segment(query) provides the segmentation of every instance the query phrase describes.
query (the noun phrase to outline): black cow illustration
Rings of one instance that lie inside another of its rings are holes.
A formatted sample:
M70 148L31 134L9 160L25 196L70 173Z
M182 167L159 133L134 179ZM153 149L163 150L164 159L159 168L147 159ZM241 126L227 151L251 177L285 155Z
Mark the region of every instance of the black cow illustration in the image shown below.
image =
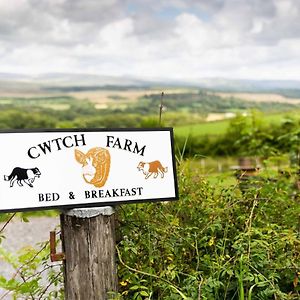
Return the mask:
M33 187L32 183L33 183L36 177L40 177L41 173L39 169L37 168L26 169L18 167L15 167L9 176L4 175L4 180L6 181L10 181L10 187L13 187L15 181L17 181L17 182L19 186L23 186L23 183L21 182L24 182L31 187Z

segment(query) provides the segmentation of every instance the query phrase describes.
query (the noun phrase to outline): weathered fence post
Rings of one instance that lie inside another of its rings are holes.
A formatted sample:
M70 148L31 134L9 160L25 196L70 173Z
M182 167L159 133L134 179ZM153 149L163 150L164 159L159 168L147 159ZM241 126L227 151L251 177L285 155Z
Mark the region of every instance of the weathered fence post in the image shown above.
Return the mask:
M114 209L111 207L101 207L103 208L73 209L68 211L64 211L61 215L62 243L63 251L65 254L64 271L65 289L65 300L103 300L108 299L107 293L111 291L117 291L117 271L115 259L115 230Z

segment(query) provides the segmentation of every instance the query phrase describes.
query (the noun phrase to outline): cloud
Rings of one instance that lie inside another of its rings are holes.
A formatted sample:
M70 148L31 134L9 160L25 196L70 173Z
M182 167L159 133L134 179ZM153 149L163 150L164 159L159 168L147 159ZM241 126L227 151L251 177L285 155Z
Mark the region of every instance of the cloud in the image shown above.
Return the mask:
M129 75L139 77L194 79L202 77L300 79L300 64L297 59L300 48L300 2L296 0L248 0L179 0L154 2L150 0L141 1L117 0L0 0L0 60L2 72L38 73L55 72L85 72L109 75Z

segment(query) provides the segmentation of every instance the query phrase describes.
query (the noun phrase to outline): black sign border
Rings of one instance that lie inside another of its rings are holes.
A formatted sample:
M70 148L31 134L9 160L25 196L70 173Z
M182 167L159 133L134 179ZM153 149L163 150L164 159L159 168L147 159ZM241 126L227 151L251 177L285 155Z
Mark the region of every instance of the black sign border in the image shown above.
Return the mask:
M153 202L174 201L179 200L179 193L177 176L176 167L176 162L174 142L174 131L172 127L164 127L162 128L80 128L38 129L16 129L0 130L0 134L21 133L35 133L58 132L113 132L124 131L133 132L162 131L168 131L170 134L171 148L172 152L173 172L174 185L175 193L175 197L169 198L143 199L123 201L107 202L99 202L76 204L72 204L56 206L34 207L27 208L7 209L0 209L0 213L23 212L33 211L52 210L59 210L64 211L73 209L78 208L91 208L109 206L113 206L113 207L124 204L131 204Z

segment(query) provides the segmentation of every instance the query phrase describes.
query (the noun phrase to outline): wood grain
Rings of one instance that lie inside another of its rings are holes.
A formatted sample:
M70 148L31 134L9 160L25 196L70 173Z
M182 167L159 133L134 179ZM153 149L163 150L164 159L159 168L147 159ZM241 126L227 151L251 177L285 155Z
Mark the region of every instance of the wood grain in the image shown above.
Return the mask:
M61 214L62 239L63 249L66 258L64 263L65 295L65 300L103 300L108 299L107 293L110 291L117 291L117 277L115 255L115 225L114 214L110 216L99 215L91 218L83 218Z

